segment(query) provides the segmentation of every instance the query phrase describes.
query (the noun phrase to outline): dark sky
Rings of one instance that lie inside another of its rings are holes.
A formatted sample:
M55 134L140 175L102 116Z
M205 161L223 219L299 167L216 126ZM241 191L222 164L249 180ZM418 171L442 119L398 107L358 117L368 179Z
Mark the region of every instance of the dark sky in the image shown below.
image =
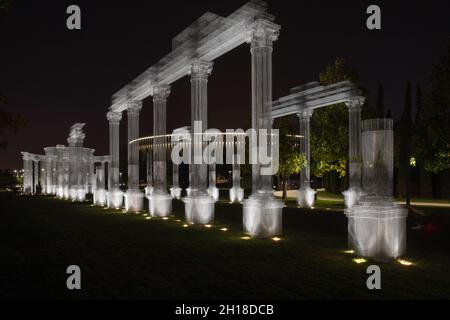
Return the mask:
M108 153L108 123L105 116L113 94L169 52L171 48L171 39L205 12L209 11L226 16L244 4L245 0L175 1L171 0L123 1L21 1L13 0L11 13L0 16L0 93L9 97L11 110L24 116L29 124L17 133L4 136L9 142L8 151L0 151L0 168L22 168L21 151L43 153L43 147L65 143L71 125L76 122L85 122L86 146L96 148L96 156ZM269 1L269 11L277 16L276 22L282 26L279 40L275 43L273 57L273 90L275 99L288 93L289 88L318 79L318 73L337 57L344 57L359 74L370 95L370 103L374 103L378 80L384 85L386 107L391 109L397 118L402 110L406 83L411 80L414 87L418 84L426 85L432 67L442 58L450 30L448 1L301 1L276 1ZM248 45L243 45L215 61L214 69L210 77L208 98L209 126L221 129L245 127L250 113L250 54ZM168 131L190 123L190 80L186 77L173 84L168 103ZM370 31L366 28L366 7L374 3L380 5L382 12L382 30ZM69 31L66 27L66 8L71 4L80 5L82 13L82 31ZM146 99L141 114L141 136L149 135L152 130L152 99ZM122 142L126 137L126 116L124 115L121 126Z

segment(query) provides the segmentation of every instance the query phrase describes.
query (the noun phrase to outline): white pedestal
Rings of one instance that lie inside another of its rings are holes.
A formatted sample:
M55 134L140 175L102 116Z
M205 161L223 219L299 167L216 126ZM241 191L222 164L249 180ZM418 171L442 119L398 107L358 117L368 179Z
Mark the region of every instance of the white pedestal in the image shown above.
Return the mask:
M174 188L170 188L170 193L173 199L180 199L181 197L182 188L178 187L172 187Z
M122 208L123 204L123 192L120 190L112 190L108 192L108 206L109 208L118 209Z
M211 196L207 195L199 195L195 196L189 196L182 199L185 204L185 218L188 223L203 224L208 224L213 222L214 218L214 205L215 201Z
M172 198L170 194L155 191L152 195L148 196L147 197L147 198L149 202L149 211L152 217L165 217L171 214L172 210Z
M69 199L74 202L76 201L77 194L77 190L73 188L70 188L69 191Z
M316 191L309 187L301 187L297 192L297 204L299 207L306 208L310 208L314 206L315 198Z
M69 189L68 187L64 187L63 190L63 197L65 200L69 200L70 198L70 194Z
M234 187L229 190L230 202L235 203L242 203L242 202L244 198L244 189L240 187Z
M243 218L244 232L252 237L263 238L268 238L282 234L282 208L285 206L283 202L272 197L268 196L252 196L243 202Z
M149 196L153 193L154 187L152 186L148 187L146 187L144 188L145 192L145 196Z
M359 200L360 199L362 194L361 190L358 190L351 188L341 193L344 195L344 200L346 208L349 209L356 205Z
M124 197L125 201L125 208L127 212L139 212L143 210L143 200L144 194L138 190L129 190L125 193Z
M104 189L103 189L94 190L93 196L94 204L94 205L101 206L105 206L107 203L107 191Z
M86 197L86 190L83 188L79 188L78 190L77 188L76 195L76 201L81 202L85 201Z
M371 258L381 261L386 261L398 258L406 252L406 226L407 208L393 203L382 204L366 203L354 205L352 209L345 211L348 218L348 234L349 246L354 250L357 255Z
M214 187L209 187L207 190L208 194L212 197L215 202L219 200L219 189L217 187L213 186Z

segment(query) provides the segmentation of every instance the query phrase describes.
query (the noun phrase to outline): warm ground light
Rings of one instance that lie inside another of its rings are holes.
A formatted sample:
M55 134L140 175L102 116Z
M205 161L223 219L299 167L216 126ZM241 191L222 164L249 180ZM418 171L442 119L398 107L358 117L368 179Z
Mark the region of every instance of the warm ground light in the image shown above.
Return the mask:
M291 202L284 212L284 234L279 239L265 240L246 239L242 233L241 206L220 202L216 204L216 223L208 227L184 224L183 215L183 203L174 201L174 215L167 220L91 206L89 202L77 204L48 197L31 197L0 194L0 223L1 298L142 298L165 299L210 298L256 298L279 299L320 298L450 298L450 278L448 274L450 237L449 227L450 217L448 209L420 207L427 215L408 218L408 254L400 261L389 264L381 264L382 276L382 291L369 291L366 287L366 267L376 262L362 260L347 249L346 219L338 205L319 200L314 210L294 209ZM70 292L65 287L67 265L78 264L82 270L82 291Z

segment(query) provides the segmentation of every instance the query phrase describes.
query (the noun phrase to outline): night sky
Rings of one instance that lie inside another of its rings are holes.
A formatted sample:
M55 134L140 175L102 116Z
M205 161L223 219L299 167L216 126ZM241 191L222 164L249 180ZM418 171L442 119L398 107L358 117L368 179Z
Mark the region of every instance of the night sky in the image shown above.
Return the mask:
M28 124L16 134L8 133L0 139L6 138L9 143L8 151L0 151L0 168L22 168L21 151L43 154L43 147L65 144L70 126L76 122L85 122L86 146L96 149L96 155L108 154L108 125L106 114L113 94L165 55L171 51L171 39L207 11L227 16L244 4L246 0L186 1L163 0L129 1L21 1L13 0L11 12L0 17L0 93L10 98L10 110L23 116L28 120ZM338 56L346 59L359 74L365 87L369 90L369 101L374 104L378 81L384 85L385 107L392 109L393 115L398 118L403 107L404 94L407 81L426 87L432 67L443 57L450 29L448 1L317 1L269 1L269 12L277 16L276 22L282 26L280 36L274 46L273 61L273 95L275 99L288 93L291 87L318 80L319 72ZM208 93L208 126L221 129L245 127L250 115L251 101L251 72L249 45L242 46L216 60L209 80ZM190 86L188 76L173 84L168 103L168 131L190 123ZM371 4L379 4L382 12L382 30L371 31L366 28L366 7ZM82 31L71 31L66 28L66 8L73 3L79 5L82 13ZM141 137L152 133L152 100L147 98L140 116ZM122 144L126 138L126 114L121 124Z

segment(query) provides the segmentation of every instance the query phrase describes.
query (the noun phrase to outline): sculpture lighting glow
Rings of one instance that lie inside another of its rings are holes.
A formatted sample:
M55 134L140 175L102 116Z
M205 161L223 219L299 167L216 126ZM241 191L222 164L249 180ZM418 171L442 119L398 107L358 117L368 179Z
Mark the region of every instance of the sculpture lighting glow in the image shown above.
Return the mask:
M104 156L102 157L94 157L94 162L99 162L102 164L98 167L96 167L95 178L95 186L94 190L93 195L94 204L98 206L107 206L108 194L106 188L105 179L105 164L109 162L109 156Z
M234 186L229 190L230 202L233 203L242 203L242 202L244 199L244 189L240 187L236 187Z
M252 196L243 202L244 212L243 221L245 233L253 237L260 238L270 238L282 234L282 208L285 206L283 202L272 198L268 195L261 195L260 197L256 196Z
M311 188L308 185L301 188L296 192L298 192L297 199L297 204L299 207L306 208L313 208L314 203L315 201L315 197L316 191Z
M393 197L393 119L373 119L362 122L362 184L363 194L359 202L350 209L345 210L348 218L348 229L349 243L357 255L373 258L382 261L396 259L406 252L406 225L407 209L395 203Z

